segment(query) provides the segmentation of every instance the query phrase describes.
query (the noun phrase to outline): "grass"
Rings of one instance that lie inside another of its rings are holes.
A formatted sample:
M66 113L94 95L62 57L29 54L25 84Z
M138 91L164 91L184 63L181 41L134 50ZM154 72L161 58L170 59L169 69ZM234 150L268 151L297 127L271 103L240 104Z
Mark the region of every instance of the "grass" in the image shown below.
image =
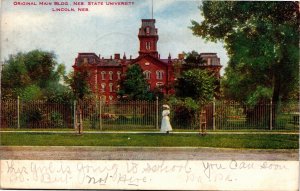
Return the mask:
M6 132L1 134L1 145L4 146L124 146L163 147L208 147L231 148L268 149L299 149L299 135L269 134L209 134L205 136L201 136L197 134L169 134L171 135L150 133L138 134L119 134L115 133L99 134L87 134L79 135L68 133L29 133L14 133Z

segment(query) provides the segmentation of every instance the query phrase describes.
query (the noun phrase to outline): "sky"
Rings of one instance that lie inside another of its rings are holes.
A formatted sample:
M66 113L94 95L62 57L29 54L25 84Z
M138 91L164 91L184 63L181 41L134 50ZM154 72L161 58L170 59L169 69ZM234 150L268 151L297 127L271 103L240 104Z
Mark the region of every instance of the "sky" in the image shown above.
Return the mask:
M2 0L1 5L1 61L7 60L9 55L21 52L28 52L35 49L47 51L53 51L56 55L57 61L66 65L67 72L71 71L74 60L79 52L93 52L102 57L108 58L116 53L126 54L127 58L131 55L135 58L138 56L139 44L137 35L141 24L141 19L148 19L152 17L152 0L80 0L76 1L72 0ZM207 42L199 37L194 36L189 28L192 19L200 23L203 19L198 8L201 4L201 1L182 0L153 0L153 18L156 19L156 28L158 28L159 41L158 42L158 51L162 58L167 58L170 52L172 58L177 57L179 53L195 50L199 52L215 52L220 57L223 67L220 74L223 74L228 61L227 55L222 43L217 43ZM126 2L131 3L128 5L106 5L106 2ZM52 8L74 8L76 11L52 11ZM103 2L103 5L88 5L88 2ZM67 1L68 5L53 5L56 2L63 3ZM51 2L52 5L38 5L42 2ZM17 4L28 3L37 3L37 5L19 5ZM88 11L77 11L78 7L88 9ZM77 6L72 3L81 2L85 5Z

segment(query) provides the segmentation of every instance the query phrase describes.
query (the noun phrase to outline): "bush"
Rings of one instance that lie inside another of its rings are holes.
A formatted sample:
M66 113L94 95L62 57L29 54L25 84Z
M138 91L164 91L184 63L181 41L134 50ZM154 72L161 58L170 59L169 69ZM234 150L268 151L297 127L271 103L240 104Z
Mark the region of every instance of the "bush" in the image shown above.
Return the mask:
M51 127L57 127L59 128L64 127L64 123L62 114L59 112L51 112L50 117L50 121Z

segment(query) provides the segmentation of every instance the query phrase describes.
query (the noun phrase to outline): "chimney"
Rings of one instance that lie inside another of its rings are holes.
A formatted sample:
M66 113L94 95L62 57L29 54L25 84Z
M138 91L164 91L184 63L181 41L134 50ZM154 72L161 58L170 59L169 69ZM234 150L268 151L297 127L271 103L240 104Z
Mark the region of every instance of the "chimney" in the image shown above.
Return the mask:
M158 56L159 60L160 58L160 53Z
M110 56L110 60L112 60L112 56Z
M114 59L120 59L120 54L119 53L115 53L114 55Z
M132 60L132 55L130 55L130 60Z
M101 56L99 53L99 58L100 60Z

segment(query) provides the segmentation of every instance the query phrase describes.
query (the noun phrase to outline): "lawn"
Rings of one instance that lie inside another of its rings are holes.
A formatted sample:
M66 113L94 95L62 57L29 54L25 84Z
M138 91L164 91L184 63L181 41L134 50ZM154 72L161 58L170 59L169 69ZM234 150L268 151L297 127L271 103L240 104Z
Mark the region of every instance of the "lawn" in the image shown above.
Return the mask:
M201 136L197 134L172 134L168 135L164 134L149 133L131 134L106 133L104 134L87 134L79 135L71 133L34 133L32 132L22 133L1 132L1 145L4 146L76 146L121 146L154 147L209 147L232 148L267 149L299 149L299 135L295 134L292 135L288 134L209 134L205 136Z

